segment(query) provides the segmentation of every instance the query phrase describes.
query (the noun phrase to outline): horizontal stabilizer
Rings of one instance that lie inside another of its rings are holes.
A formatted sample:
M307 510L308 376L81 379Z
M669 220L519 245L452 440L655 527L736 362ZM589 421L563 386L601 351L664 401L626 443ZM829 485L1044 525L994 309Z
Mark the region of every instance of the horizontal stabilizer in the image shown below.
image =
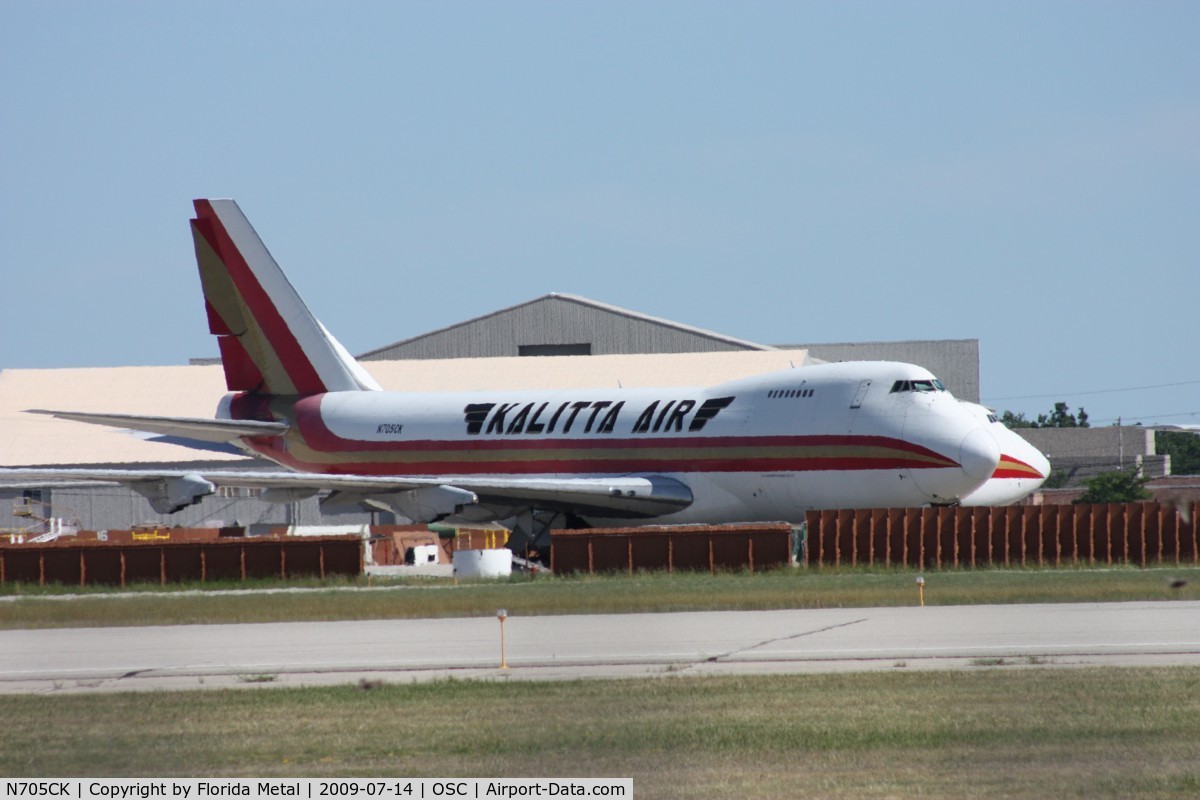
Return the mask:
M42 414L62 419L204 441L221 443L233 441L243 437L265 436L269 437L282 436L289 430L290 425L280 422L241 420L241 421L175 417L93 413L30 409L28 413Z

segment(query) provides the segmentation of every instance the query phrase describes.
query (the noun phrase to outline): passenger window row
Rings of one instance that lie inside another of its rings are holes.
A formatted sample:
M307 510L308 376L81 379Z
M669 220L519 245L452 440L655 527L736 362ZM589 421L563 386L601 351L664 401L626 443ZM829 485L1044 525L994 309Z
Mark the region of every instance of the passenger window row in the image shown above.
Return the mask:
M788 390L772 390L768 392L768 398L805 398L812 397L814 393L815 389L792 389Z

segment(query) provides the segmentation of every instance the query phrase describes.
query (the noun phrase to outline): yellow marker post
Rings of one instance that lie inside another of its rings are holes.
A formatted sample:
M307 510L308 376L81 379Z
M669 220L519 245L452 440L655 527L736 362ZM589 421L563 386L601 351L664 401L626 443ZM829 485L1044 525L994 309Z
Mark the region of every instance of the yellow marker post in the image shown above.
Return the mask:
M920 607L924 607L924 584L925 582L923 576L919 576L915 579L918 586Z
M504 624L507 618L507 612L504 608L497 611L497 617L500 623L501 658L501 662L500 669L507 670L508 666L506 662L505 639Z

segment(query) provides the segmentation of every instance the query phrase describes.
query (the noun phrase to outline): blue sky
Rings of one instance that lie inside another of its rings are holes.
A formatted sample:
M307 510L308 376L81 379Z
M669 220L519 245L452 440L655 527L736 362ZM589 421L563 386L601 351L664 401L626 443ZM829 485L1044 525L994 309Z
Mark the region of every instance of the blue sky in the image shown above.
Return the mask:
M0 233L6 289L0 324L0 367L28 368L182 363L217 351L205 328L187 223L193 197L235 197L314 311L356 353L552 292L568 292L766 344L978 337L984 401L1033 416L1063 399L1103 424L1117 418L1200 425L1200 55L1200 5L1193 2L658 2L551 3L57 2L0 2Z

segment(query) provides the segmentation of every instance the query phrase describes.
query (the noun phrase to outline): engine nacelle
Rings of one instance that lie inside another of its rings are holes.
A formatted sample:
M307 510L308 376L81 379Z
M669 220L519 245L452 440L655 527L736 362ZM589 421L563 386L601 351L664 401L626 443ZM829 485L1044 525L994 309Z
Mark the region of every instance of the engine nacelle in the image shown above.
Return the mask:
M477 503L479 499L475 493L454 487L443 486L428 486L381 495L372 495L371 499L386 506L390 510L418 523L434 522L461 512L464 507Z
M147 499L153 509L160 514L173 514L191 505L198 503L205 497L215 493L215 485L193 472L181 476L131 483L130 488Z

